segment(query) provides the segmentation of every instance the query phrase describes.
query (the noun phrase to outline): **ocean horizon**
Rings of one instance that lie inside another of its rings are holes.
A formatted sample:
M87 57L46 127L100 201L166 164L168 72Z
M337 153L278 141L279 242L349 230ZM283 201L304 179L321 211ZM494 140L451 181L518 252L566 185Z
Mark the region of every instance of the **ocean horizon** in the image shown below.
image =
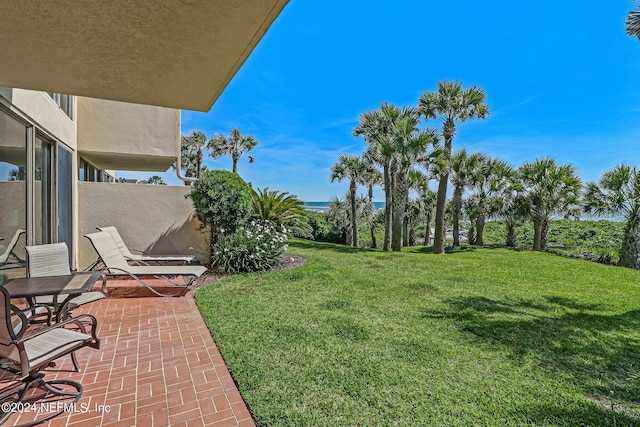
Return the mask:
M322 202L315 201L313 202L308 202L304 201L304 208L308 210L315 211L326 211L329 209L330 201ZM374 201L373 204L376 211L385 207L385 202Z

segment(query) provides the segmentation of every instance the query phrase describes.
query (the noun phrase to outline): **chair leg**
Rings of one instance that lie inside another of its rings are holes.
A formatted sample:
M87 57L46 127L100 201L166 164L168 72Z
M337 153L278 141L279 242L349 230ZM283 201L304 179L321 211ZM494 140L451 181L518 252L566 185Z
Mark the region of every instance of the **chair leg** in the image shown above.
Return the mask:
M44 374L33 372L21 381L24 383L23 388L7 394L0 396L0 401L4 402L10 397L17 394L18 398L13 402L17 404L23 401L28 391L32 388L42 387L50 393L58 396L69 397L73 397L73 401L65 402L61 409L46 416L28 423L22 424L15 427L29 427L40 424L50 420L64 412L65 408L73 407L80 399L83 392L83 388L81 384L77 382L69 380L60 380L44 381ZM14 413L10 412L0 412L0 425L4 423ZM66 385L73 387L77 391L67 391L55 386L59 384Z
M81 371L77 358L76 353L75 351L71 353L71 357L75 372L81 372Z

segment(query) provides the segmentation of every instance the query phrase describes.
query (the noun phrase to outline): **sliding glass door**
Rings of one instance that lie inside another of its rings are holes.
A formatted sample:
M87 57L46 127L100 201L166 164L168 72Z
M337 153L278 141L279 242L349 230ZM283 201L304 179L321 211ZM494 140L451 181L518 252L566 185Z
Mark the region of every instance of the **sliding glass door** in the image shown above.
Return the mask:
M12 277L23 277L25 273L25 261L26 257L24 247L26 243L27 213L27 148L30 128L22 122L0 109L0 282Z
M73 206L72 199L73 175L72 152L60 144L57 145L57 178L56 182L57 198L57 242L65 242L69 250L71 260L71 254L73 239Z

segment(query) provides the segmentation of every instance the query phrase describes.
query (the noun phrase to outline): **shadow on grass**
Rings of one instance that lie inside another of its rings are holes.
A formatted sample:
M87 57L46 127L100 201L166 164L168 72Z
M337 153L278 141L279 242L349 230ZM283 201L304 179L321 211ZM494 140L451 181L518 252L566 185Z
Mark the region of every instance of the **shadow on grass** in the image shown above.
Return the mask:
M463 244L463 245L456 247L449 246L445 248L445 254L455 254L462 253L475 252L482 249L505 249L517 252L523 251L521 248L511 247L504 245L497 244L487 245L480 246L474 245ZM410 253L433 254L433 246L416 246L414 247L404 247L402 252Z
M378 249L364 248L357 248L349 246L339 244L320 242L300 239L296 239L289 242L289 246L292 247L305 249L328 250L340 253L351 253L374 252L382 252Z
M551 372L582 389L585 395L594 398L591 402L585 400L584 409L589 413L603 406L594 402L610 401L619 408L615 414L619 425L640 425L640 419L629 414L640 414L637 402L640 391L640 382L637 378L640 355L640 338L637 333L640 327L640 309L620 314L606 314L606 308L598 304L584 304L567 298L548 296L541 303L504 301L473 297L458 298L446 301L448 308L437 310L425 310L422 317L451 319L460 330L471 335L471 339L507 349L515 360L524 365L533 364L546 372ZM634 422L619 424L626 417Z

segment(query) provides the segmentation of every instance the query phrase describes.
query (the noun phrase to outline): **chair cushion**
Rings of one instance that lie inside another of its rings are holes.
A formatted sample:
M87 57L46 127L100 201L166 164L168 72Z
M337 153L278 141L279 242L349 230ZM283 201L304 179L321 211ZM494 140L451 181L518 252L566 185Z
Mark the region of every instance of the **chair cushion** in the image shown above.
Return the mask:
M24 342L25 349L29 362L29 369L33 369L70 352L74 349L82 347L87 342L92 339L89 335L71 330L62 328L57 328L38 336L36 336Z

